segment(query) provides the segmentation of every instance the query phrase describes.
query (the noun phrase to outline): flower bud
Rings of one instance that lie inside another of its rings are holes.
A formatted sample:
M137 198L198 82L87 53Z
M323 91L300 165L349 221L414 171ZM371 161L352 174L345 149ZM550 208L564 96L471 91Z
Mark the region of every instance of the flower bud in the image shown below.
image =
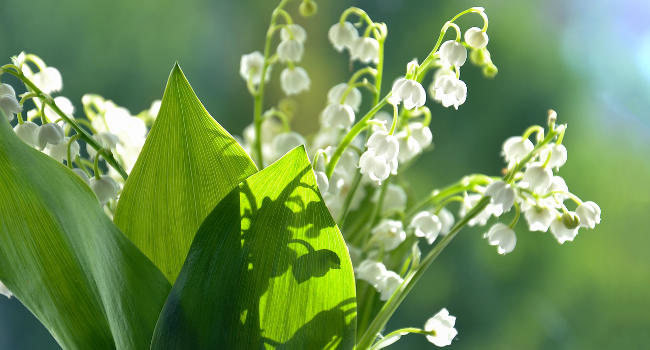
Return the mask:
M318 9L318 6L316 2L311 0L305 0L300 4L299 9L300 14L304 17L310 17L316 14Z
M493 78L497 75L498 71L498 68L492 63L488 63L487 65L483 66L482 71L483 75L488 78Z
M19 138L32 147L36 147L38 139L38 133L39 125L36 124L30 121L26 121L22 124L18 124L14 127L14 131Z
M44 149L48 144L57 145L63 142L64 136L64 132L62 128L58 124L54 123L48 123L41 126L38 130L38 134L37 138L40 149Z

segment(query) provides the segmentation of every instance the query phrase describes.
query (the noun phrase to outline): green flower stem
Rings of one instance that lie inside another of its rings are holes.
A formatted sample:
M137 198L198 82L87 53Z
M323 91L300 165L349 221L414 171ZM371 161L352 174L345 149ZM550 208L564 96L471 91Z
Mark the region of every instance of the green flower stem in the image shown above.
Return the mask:
M2 71L13 75L22 81L26 85L36 93L42 96L44 104L49 105L53 111L57 114L80 135L80 138L93 148L99 152L102 148L96 140L94 140L88 132L80 126L74 118L70 118L56 105L51 97L45 94L19 70L15 70L5 69L3 65ZM109 165L111 165L125 180L129 177L126 172L113 156L111 152L106 152L103 157Z
M491 202L489 197L483 196L478 202L451 230L447 235L442 238L439 242L427 255L416 270L408 275L398 290L383 306L373 321L360 339L357 345L357 349L365 349L369 348L378 334L379 334L395 311L425 272L442 251L468 222L477 215Z
M271 45L274 33L276 28L275 23L279 15L284 14L288 15L282 8L291 0L282 0L272 13L270 26L267 32L264 50L264 61L260 79L260 83L258 88L254 95L254 122L255 136L254 149L258 167L262 168L264 167L262 150L262 140L261 129L263 120L262 116L266 81L265 78L270 65Z
M410 333L413 334L431 335L435 335L435 331L428 332L419 328L407 327L408 328L404 328L396 330L388 334L383 338L379 341L374 344L370 349L371 350L375 350L379 348L383 343L383 339L388 339L394 336L400 335L405 335Z

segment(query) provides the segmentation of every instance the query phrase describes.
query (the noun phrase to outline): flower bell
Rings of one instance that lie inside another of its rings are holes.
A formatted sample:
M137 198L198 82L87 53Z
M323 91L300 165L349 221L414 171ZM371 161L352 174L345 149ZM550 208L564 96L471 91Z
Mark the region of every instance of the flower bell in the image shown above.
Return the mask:
M408 79L401 77L395 81L392 87L392 94L389 99L389 103L396 105L403 101L404 106L407 110L411 110L415 108L418 108L424 105L426 101L426 92L420 83L414 80Z
M343 102L341 101L345 93L348 89L348 83L340 83L331 88L328 93L327 98L329 104L338 104L343 103L351 107L354 111L358 111L362 100L362 96L360 91L356 87L349 89L349 91Z
M294 95L309 89L311 81L306 71L301 67L292 67L294 68L286 67L282 72L280 78L281 82L281 86L286 95Z
M105 205L108 201L116 198L119 190L119 186L111 177L107 176L101 176L98 180L95 176L91 179L89 184L91 188L94 192L102 206Z
M567 150L565 146L561 144L552 144L547 146L542 150L540 154L540 158L545 162L548 157L548 166L552 168L558 169L566 163L567 159Z
M307 34L304 28L297 24L290 24L283 27L280 32L282 41L287 41L292 39L297 41L302 44L307 40Z
M481 49L487 46L489 39L487 33L476 27L471 27L465 32L464 37L466 43L471 47L475 49Z
M351 49L351 56L353 60L355 59L367 64L371 63L378 64L379 60L379 44L377 40L373 38L369 37L364 37L356 40Z
M525 218L528 223L529 229L531 231L547 232L551 223L556 217L557 213L554 209L543 206L534 205L524 211Z
M395 292L404 281L398 274L392 271L386 271L382 276L377 285L376 288L380 294L380 300L387 301Z
M490 196L492 204L494 205L497 212L501 213L506 212L510 210L514 203L516 193L512 186L508 184L501 180L499 180L492 183L486 188L485 195Z
M493 246L497 246L497 252L502 255L512 252L515 247L516 243L516 235L514 231L508 226L502 223L495 223L488 232L484 234L484 238L488 238L488 243Z
M580 220L580 226L588 228L593 229L596 225L600 223L601 209L594 201L588 201L583 203L577 207L576 212Z
M12 121L14 117L14 114L18 114L22 111L22 107L18 101L16 97L14 89L10 85L6 84L0 84L0 108L4 113L9 121Z
M352 23L346 21L346 22L334 24L328 31L328 37L330 41L336 50L340 52L345 48L351 50L354 45L359 37L359 33Z
M323 111L321 115L321 123L323 127L330 128L334 128L347 129L353 124L355 119L355 115L353 109L349 105L345 104L329 104Z
M38 143L38 139L39 125L30 121L26 121L21 124L17 124L14 128L14 131L18 137L30 146L35 147Z
M580 221L579 217L576 213L568 212L563 215L556 217L552 222L550 226L551 232L561 245L567 241L573 241L576 236L577 236L580 225Z
M62 162L67 159L68 143L70 139L69 137L65 137L61 143L57 144L52 144L48 145L45 149L45 153L56 160ZM75 159L79 155L80 147L77 141L73 141L70 145L70 149L71 159Z
M440 102L444 107L448 107L452 106L456 109L466 101L467 93L467 86L461 79L456 78L455 74L442 74L437 78L435 79L430 92L436 101Z
M396 173L398 164L399 143L396 137L384 131L374 133L368 140L367 145L367 151L362 154L359 160L359 166L361 174L367 174L369 178L379 184L386 179L392 173Z
M283 62L297 62L301 61L303 55L304 49L303 43L295 39L289 39L283 41L278 45L277 50L277 57Z
M520 136L515 136L507 139L504 143L502 147L502 154L507 162L511 165L520 161L533 150L534 146L532 142L528 139Z
M32 78L32 82L44 93L48 94L62 90L63 85L62 81L62 77L60 73L56 68L52 67L47 67L42 70L34 74Z
M425 323L424 330L433 334L426 336L427 340L437 346L442 347L450 345L452 341L458 333L456 329L454 328L456 317L449 314L448 309L443 308Z
M276 160L280 158L288 152L298 146L307 143L303 136L296 132L291 131L291 132L282 133L274 137L272 143L273 155L272 160Z
M37 134L38 145L40 149L44 149L48 144L57 145L64 141L64 131L61 126L55 123L47 123L38 128L38 136Z
M246 81L250 80L254 85L260 85L264 61L264 56L260 52L256 51L249 54L246 54L241 57L240 66L240 74L242 78ZM269 66L266 71L264 80L267 81L270 79L270 73L271 67Z
M541 194L545 194L552 182L553 175L550 169L541 165L534 165L527 167L522 180L523 183L527 184L528 188L536 193Z
M440 59L443 66L455 66L459 67L463 65L467 58L467 51L463 45L459 42L452 40L450 40L443 43L440 47L439 51L440 55Z
M428 243L431 244L433 243L439 234L442 229L442 223L439 217L434 214L427 211L422 211L415 215L411 221L409 227L413 229L416 237L425 237Z
M390 251L394 249L402 243L406 238L406 233L403 228L402 221L384 219L375 227L371 231L373 238L382 244L385 251Z

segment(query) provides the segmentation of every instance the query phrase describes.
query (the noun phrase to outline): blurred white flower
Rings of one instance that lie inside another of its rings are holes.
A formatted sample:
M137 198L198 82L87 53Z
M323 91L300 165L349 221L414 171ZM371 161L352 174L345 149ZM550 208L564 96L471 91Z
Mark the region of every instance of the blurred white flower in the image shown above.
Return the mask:
M382 277L377 284L376 288L380 295L380 300L387 301L399 287L404 281L398 274L392 271L386 271L382 276Z
M534 146L532 142L528 139L524 139L520 136L514 136L507 139L504 143L502 147L502 154L507 162L511 165L520 161L529 153L533 150Z
M294 95L309 89L310 85L310 79L306 71L301 67L297 67L291 68L287 67L282 71L280 79L281 79L281 86L286 95Z
M6 84L0 84L0 108L4 113L9 121L11 121L14 119L14 115L19 113L22 111L22 107L16 97L14 89L10 85Z
M32 75L31 78L32 81L43 93L48 94L62 90L63 85L62 81L62 77L60 73L56 68L52 67L47 67L42 70Z
M364 63L372 63L377 64L379 61L379 44L377 40L373 38L369 37L362 37L364 38L359 38L355 41L350 50L351 52L351 58L354 60L358 60Z
M521 184L523 186L527 186L531 190L539 194L545 194L549 188L553 175L550 169L546 167L539 165L531 165L526 168Z
M396 105L403 101L404 106L407 110L411 110L415 108L418 108L424 105L426 101L426 92L420 83L414 80L408 79L401 77L395 81L392 87L392 94L389 99L389 103Z
M428 341L439 347L442 347L450 345L452 341L456 336L458 331L454 328L456 317L450 315L447 309L443 308L435 315L426 322L424 328L425 331L434 333L431 335L427 335L426 337Z
M19 138L32 147L36 147L38 143L38 133L39 125L36 124L30 121L26 121L22 124L18 124L14 127L14 131Z
M263 69L264 57L260 52L256 51L249 54L246 54L241 57L240 66L240 74L242 78L246 81L248 81L250 77L251 82L255 85L259 85L261 81L261 77ZM269 66L266 71L264 80L267 81L270 79L270 75L271 67Z
M355 275L357 279L363 280L367 282L374 287L377 288L378 285L387 271L387 270L383 263L367 259L361 262L359 266L355 268Z
M332 128L347 129L353 125L355 118L354 110L349 105L345 104L336 104L330 104L325 108L321 114L321 125L326 128Z
M379 242L383 247L385 251L390 251L394 249L402 243L406 238L406 233L403 228L402 221L384 219L376 226L371 230L374 239Z
M270 160L271 162L279 159L294 148L300 145L304 145L306 142L303 136L296 132L291 131L280 134L274 137L272 143L273 155Z
M467 58L467 51L464 46L460 43L454 40L450 40L444 42L440 47L439 51L440 55L440 59L443 66L456 66L460 67L464 64Z
M329 29L328 33L328 37L330 41L336 50L340 52L345 48L352 50L353 45L354 45L359 37L358 31L357 30L352 23L345 21L347 22L341 23L336 23Z
M295 39L290 39L282 41L278 46L277 49L277 54L280 61L285 62L297 62L301 61L303 55L304 49L303 43Z
M489 230L488 232L484 234L484 238L487 238L489 244L493 246L497 246L497 252L503 255L512 252L515 247L516 243L516 235L514 231L508 226L502 223L495 223Z
M91 183L90 182L90 180L89 176L81 169L79 168L75 168L71 170L78 176L87 184Z
M480 49L485 47L488 43L489 39L487 33L482 31L480 28L475 27L471 27L465 32L464 37L466 43L471 47L475 49Z
M315 176L319 190L320 190L321 194L327 193L329 188L329 180L327 177L326 173L322 171L315 171Z
M57 144L50 144L45 148L44 152L54 159L60 162L67 160L67 156L68 144L70 140L70 137L65 137L61 143ZM71 159L74 159L79 155L80 147L77 141L73 141L70 146Z
M440 234L445 236L448 232L449 233L455 222L454 216L453 215L451 211L450 212L447 208L443 208L439 211L438 216L441 221L442 225L442 226Z
M336 85L330 89L327 96L329 104L338 104L343 103L351 107L354 111L358 111L362 100L362 95L358 88L351 88L346 97L345 96L345 101L341 101L345 93L348 89L348 83L341 83Z
M382 216L389 216L393 214L399 213L403 213L405 211L407 202L407 197L406 193L402 187L398 185L393 184L389 184L386 189L385 197L382 204L381 211ZM376 191L372 199L376 204L379 199L381 191Z
M287 41L292 39L297 41L301 44L305 42L307 38L307 34L304 28L297 24L289 24L281 28L281 41Z
M409 227L413 229L415 236L420 237L425 237L428 243L431 244L433 243L439 234L442 229L442 223L439 217L434 214L427 211L421 211L413 217L409 226Z

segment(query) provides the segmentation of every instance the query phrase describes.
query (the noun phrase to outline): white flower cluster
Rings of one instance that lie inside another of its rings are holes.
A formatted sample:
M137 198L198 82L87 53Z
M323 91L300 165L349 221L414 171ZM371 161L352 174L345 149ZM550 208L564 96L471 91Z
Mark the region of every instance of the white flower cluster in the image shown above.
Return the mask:
M343 21L333 25L329 30L328 33L329 40L337 51L342 52L345 48L349 51L351 60L357 60L363 63L369 64L371 63L378 64L379 60L379 49L380 45L378 39L369 36L370 32L367 31L366 35L360 36L355 26L351 22Z
M57 96L51 99L50 94L61 91L63 87L62 77L57 69L46 65L37 55L22 53L12 59L14 65L19 68L24 76L40 91L36 91L26 84L26 91L22 100L18 101L14 89L7 84L0 84L0 107L11 123L17 114L19 118L14 128L16 135L27 144L41 151L56 160L67 165L92 188L102 205L116 199L124 180L116 170L108 165L108 174L94 174L93 161L98 152L90 145L86 144L87 160L81 152L80 139L78 134L71 135L72 127L61 115L72 121L82 121L94 139L103 149L110 150L127 173L132 169L144 143L147 132L146 121L152 121L156 116L160 107L160 101L154 101L150 109L142 112L137 116L132 116L128 110L96 95L84 95L82 99L83 108L87 119L76 119L74 104L64 96ZM26 112L26 121L22 116L23 105L30 100L34 106ZM40 120L40 124L34 123L36 119ZM35 73L32 64L38 69Z

